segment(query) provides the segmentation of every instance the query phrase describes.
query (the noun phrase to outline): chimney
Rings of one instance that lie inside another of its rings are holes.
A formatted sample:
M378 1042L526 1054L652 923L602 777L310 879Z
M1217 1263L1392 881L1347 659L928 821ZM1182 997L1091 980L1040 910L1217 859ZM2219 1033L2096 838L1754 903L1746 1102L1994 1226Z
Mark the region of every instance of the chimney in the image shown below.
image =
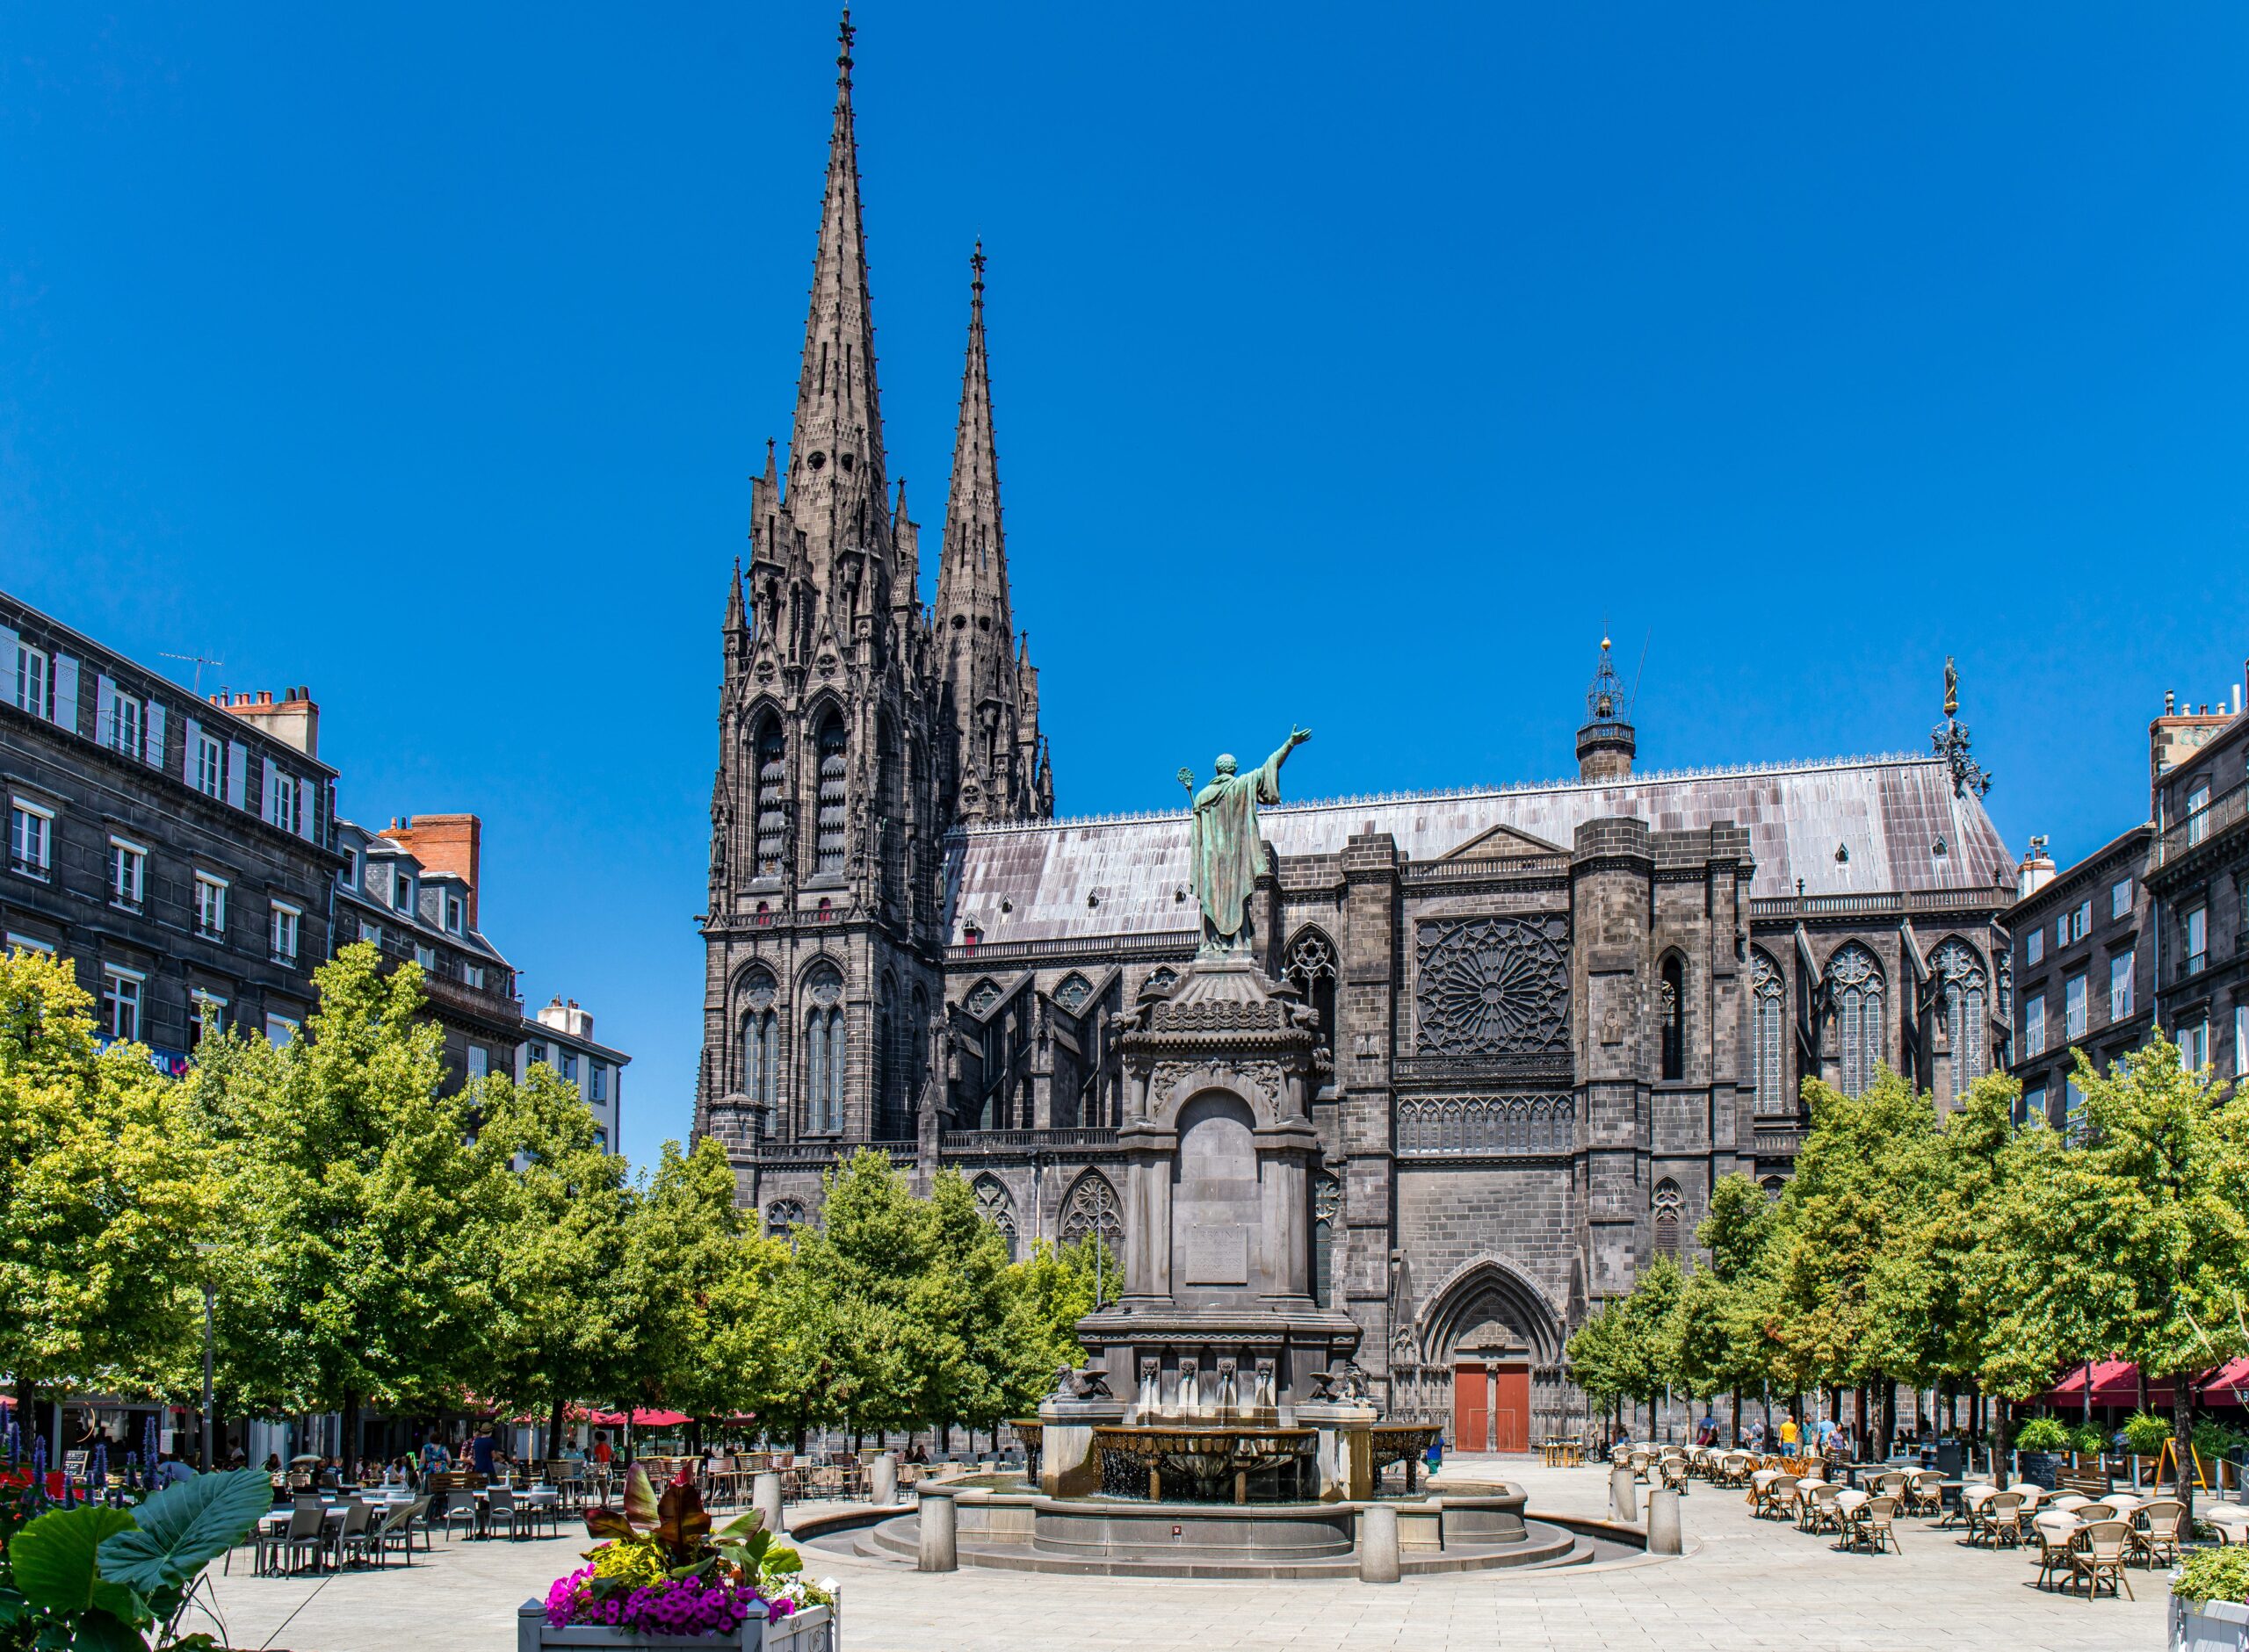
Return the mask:
M403 826L396 824L381 834L412 853L429 872L454 874L461 878L466 886L466 910L469 927L479 927L478 912L481 850L481 818L472 813L409 816Z
M2042 834L2030 838L2028 853L2021 864L2018 875L2018 898L2027 898L2051 882L2056 875L2056 865L2048 851L2049 838Z
M288 688L278 700L271 689L235 695L223 689L210 703L312 758L317 759L319 708L310 696L308 686Z
M539 1010L537 1018L540 1024L562 1033L589 1041L592 1040L593 1020L590 1014L582 1009L575 999L566 1002L558 993L549 1004Z

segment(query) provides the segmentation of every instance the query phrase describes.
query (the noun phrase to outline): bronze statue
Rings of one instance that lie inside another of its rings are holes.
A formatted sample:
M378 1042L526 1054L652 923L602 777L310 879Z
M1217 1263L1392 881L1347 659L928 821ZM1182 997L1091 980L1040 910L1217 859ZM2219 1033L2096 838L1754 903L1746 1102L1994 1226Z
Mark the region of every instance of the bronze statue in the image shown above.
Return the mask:
M1181 768L1178 777L1192 796L1191 862L1193 880L1203 918L1203 956L1247 950L1251 939L1247 908L1257 876L1266 868L1256 805L1280 803L1277 773L1291 750L1311 738L1310 731L1298 729L1254 772L1239 776L1233 754L1219 755L1212 782L1197 790L1191 769Z

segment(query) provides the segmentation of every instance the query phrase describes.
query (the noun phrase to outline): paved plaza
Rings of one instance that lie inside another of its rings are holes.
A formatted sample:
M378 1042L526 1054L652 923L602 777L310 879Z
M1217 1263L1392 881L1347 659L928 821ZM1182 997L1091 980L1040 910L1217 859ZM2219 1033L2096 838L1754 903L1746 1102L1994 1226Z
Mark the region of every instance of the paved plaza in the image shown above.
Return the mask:
M850 1652L929 1652L932 1648L1130 1648L1136 1652L1407 1648L1424 1652L1497 1648L1734 1652L1763 1648L1888 1652L1940 1647L2010 1652L2141 1652L2161 1645L2166 1591L2162 1573L2133 1572L2137 1600L2086 1600L2035 1589L2036 1564L2027 1552L1972 1549L1924 1520L1900 1521L1901 1554L1874 1556L1836 1552L1831 1538L1750 1519L1741 1494L1696 1483L1684 1504L1691 1553L1677 1560L1536 1573L1442 1576L1384 1587L1346 1582L1253 1583L1059 1577L973 1569L936 1576L840 1554L810 1554L812 1570L842 1583ZM289 1581L250 1578L241 1567L216 1582L231 1645L308 1652L440 1652L511 1646L515 1607L572 1565L585 1540L568 1535L524 1541L438 1541L435 1555L415 1569ZM1605 1469L1547 1469L1512 1458L1455 1461L1455 1472L1516 1479L1529 1490L1531 1511L1598 1518L1605 1512Z

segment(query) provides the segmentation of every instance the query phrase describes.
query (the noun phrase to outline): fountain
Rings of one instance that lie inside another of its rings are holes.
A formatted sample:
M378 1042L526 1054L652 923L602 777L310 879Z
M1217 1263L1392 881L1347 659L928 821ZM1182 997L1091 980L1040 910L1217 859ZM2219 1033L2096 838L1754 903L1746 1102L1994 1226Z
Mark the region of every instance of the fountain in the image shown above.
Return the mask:
M1255 772L1235 777L1231 758L1197 797L1193 850L1205 934L1199 956L1170 985L1144 989L1117 1038L1128 1097L1118 1140L1126 1159L1122 1295L1077 1324L1088 1365L1061 1370L1036 1420L1017 1423L1030 1461L1026 1476L931 1491L954 1498L959 1562L1018 1569L1218 1576L1352 1576L1363 1511L1379 1497L1382 1469L1405 1464L1406 1496L1395 1504L1405 1571L1573 1563L1602 1552L1568 1530L1522 1518L1523 1493L1506 1483L1453 1487L1416 1497L1415 1465L1441 1433L1435 1422L1382 1418L1367 1375L1354 1360L1361 1327L1312 1295L1312 1182L1321 1155L1309 1107L1322 1051L1315 1017L1293 988L1265 976L1248 945L1247 891L1262 863L1254 804L1277 800L1277 770L1300 733ZM867 1552L910 1553L917 1517L890 1519L858 1539Z

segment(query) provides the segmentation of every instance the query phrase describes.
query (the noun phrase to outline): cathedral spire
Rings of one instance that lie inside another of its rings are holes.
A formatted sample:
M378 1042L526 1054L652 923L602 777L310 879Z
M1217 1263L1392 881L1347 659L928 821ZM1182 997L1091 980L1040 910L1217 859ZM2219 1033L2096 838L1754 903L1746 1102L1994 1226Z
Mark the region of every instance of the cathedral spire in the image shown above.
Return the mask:
M820 230L792 438L787 495L791 516L806 538L814 568L822 578L839 550L882 550L887 541L887 500L852 102L853 28L847 8L840 22L837 86Z
M940 624L958 614L982 632L995 633L1000 657L1006 658L1013 638L1000 497L984 312L986 258L979 239L972 256L971 309L937 596Z

